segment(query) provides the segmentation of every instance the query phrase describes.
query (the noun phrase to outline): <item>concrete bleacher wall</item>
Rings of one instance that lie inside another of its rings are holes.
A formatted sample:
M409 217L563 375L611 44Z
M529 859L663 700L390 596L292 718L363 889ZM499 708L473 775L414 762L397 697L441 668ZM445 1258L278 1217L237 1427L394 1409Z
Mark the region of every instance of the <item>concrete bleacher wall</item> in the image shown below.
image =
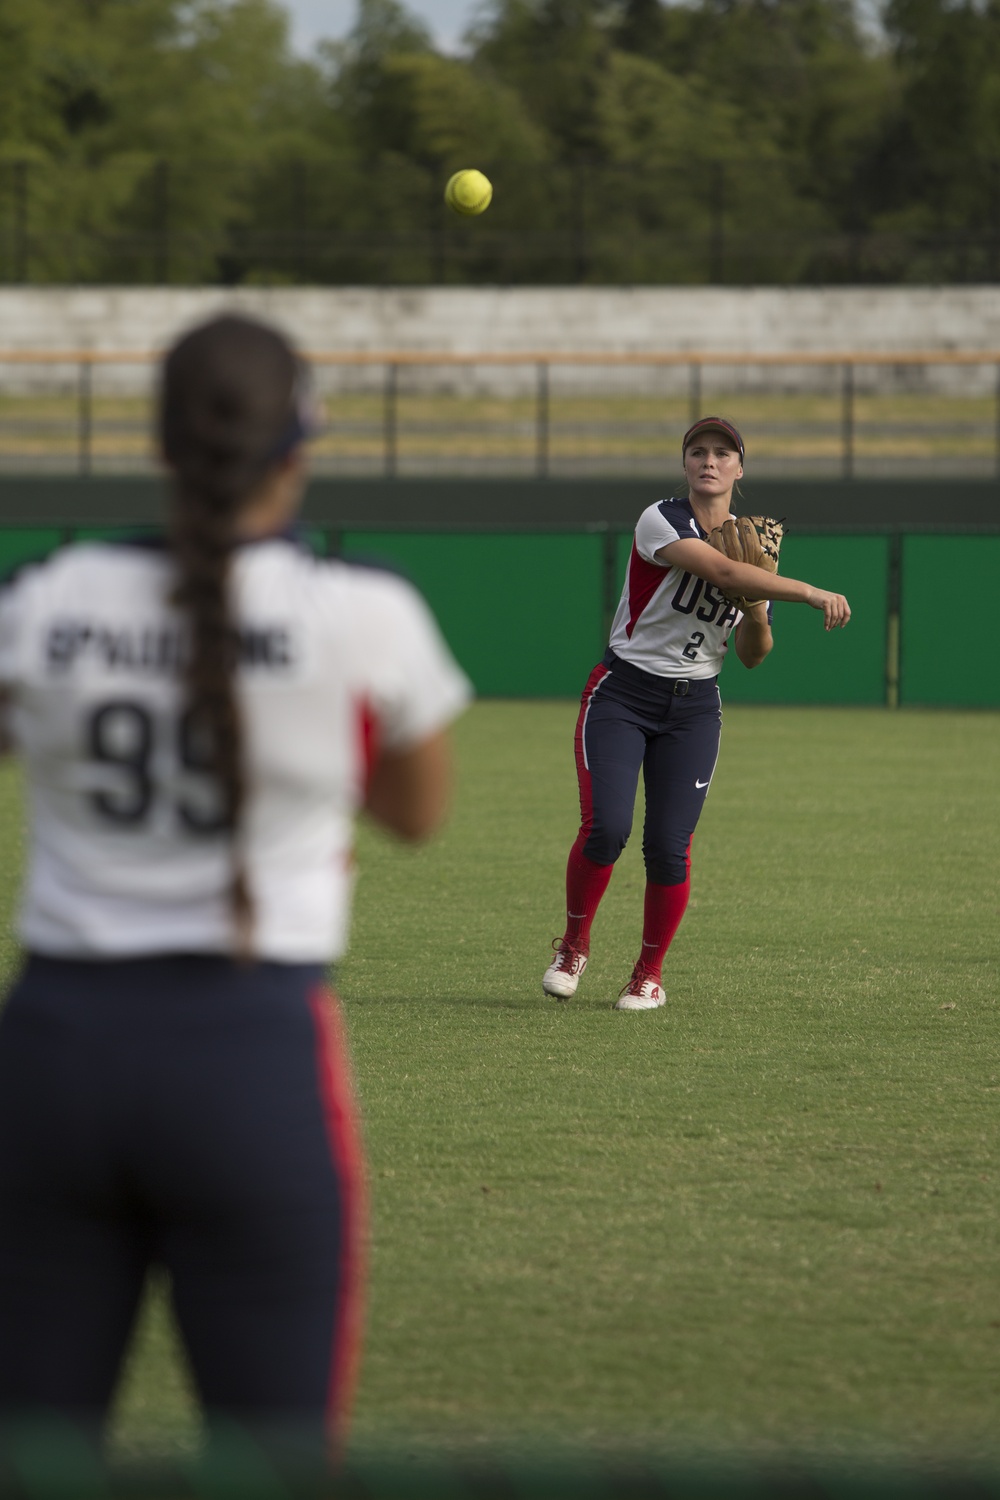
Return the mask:
M284 326L305 351L341 352L630 354L685 353L767 355L993 351L1000 348L1000 286L927 287L440 288L224 288L0 287L0 350L142 352L163 348L180 330L222 308L239 307ZM989 366L913 368L905 377L919 386L982 393L992 389L996 372ZM740 379L813 386L829 382L832 372L798 367L779 377L776 371L746 371ZM859 367L858 388L900 378L899 370ZM8 366L3 373L7 388L39 379L33 368ZM150 372L124 365L114 372L115 383L145 385ZM479 369L476 378L509 383L509 373ZM684 381L683 368L660 377ZM448 376L468 382L468 373Z

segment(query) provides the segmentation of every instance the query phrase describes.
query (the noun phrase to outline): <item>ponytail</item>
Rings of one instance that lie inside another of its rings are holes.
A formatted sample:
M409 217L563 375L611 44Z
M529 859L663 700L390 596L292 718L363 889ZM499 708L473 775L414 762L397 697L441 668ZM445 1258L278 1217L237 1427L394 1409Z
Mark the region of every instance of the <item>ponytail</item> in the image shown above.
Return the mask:
M183 678L191 743L197 746L197 763L215 775L223 804L213 828L225 827L232 841L232 875L229 896L238 954L252 953L254 905L242 848L242 823L247 793L244 734L236 683L240 647L230 594L230 564L241 513L274 466L304 434L296 405L298 362L288 343L275 330L240 316L222 316L191 332L172 349L164 364L160 411L162 451L172 473L169 539L176 577L172 599L188 622Z

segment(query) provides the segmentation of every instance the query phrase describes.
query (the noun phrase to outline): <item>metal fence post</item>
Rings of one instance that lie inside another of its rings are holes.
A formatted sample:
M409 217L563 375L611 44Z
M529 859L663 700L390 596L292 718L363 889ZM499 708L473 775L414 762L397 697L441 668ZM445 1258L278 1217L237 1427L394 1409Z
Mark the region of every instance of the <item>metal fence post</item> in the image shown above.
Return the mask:
M86 358L81 360L78 366L78 471L81 476L90 476L92 469L92 448L93 426L92 380L93 365L91 360Z
M384 390L383 416L384 470L385 477L393 478L397 475L398 377L398 366L394 361L386 365L386 376Z
M854 427L855 423L854 400L854 365L846 362L842 367L842 478L851 480L854 476Z
M550 438L550 387L548 362L538 361L536 368L536 478L548 478L549 470Z

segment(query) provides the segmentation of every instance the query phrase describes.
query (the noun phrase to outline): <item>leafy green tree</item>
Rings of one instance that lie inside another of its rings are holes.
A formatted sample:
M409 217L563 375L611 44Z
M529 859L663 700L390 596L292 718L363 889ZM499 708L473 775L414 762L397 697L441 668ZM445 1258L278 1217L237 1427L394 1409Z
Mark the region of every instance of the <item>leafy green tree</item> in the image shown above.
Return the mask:
M670 14L659 0L625 0L612 32L614 45L620 50L668 64L671 51L671 35Z
M471 37L476 61L495 73L518 92L529 114L545 132L558 158L568 159L592 153L597 145L595 102L612 47L598 0L492 0L492 7Z
M426 26L397 0L359 0L354 28L343 42L321 42L319 50L326 76L331 119L343 124L359 149L370 151L378 148L379 125L375 95L384 92L383 83L386 64L390 58L429 55L433 52L431 35Z
M17 145L31 146L38 149L57 148L62 142L60 123L52 106L46 76L40 64L52 19L44 0L0 0L0 145L8 150Z
M993 0L976 5L967 0L888 0L883 18L892 51L898 105L877 145L883 194L873 221L880 232L899 246L889 272L917 279L996 279L1000 274L1000 6Z
M547 143L541 130L528 116L516 93L494 77L465 63L428 53L391 56L386 60L372 98L373 127L379 149L399 152L415 158L455 166L508 159L539 163L547 156Z
M787 259L786 237L815 223L817 213L796 196L790 162L762 125L746 118L734 103L714 95L702 79L677 77L651 60L628 52L613 52L597 102L603 170L599 221L614 226L619 262L628 261L633 281L772 278L776 263Z
M1000 58L1000 6L993 0L981 5L947 3L943 0L890 0L885 12L885 21L903 84L903 112L911 142L924 156L947 158L958 164L963 156L981 160L996 154L1000 143L1000 80L997 69Z
M701 0L700 5L664 11L659 50L638 49L681 77L699 79L712 98L723 99L738 107L743 117L765 131L783 150L807 160L827 149L832 138L840 139L861 105L857 128L863 131L871 124L870 98L877 100L887 85L887 67L860 26L854 0ZM636 4L647 8L651 0L628 0L617 33L619 46L627 46Z
M722 157L744 156L746 151L740 110L724 97L714 97L699 77L685 78L670 72L654 61L628 52L611 53L595 102L596 136L602 155L612 162L630 162L654 171L666 165L704 162ZM755 141L758 150L767 141Z
M357 22L345 42L325 44L311 63L291 58L281 0L0 0L0 273L45 279L604 280L918 278L1000 274L1000 0L883 0L883 41L860 24L860 0L491 0L458 59L437 55L428 30L401 0L360 0ZM442 208L445 173L471 163L489 171L498 189L486 218L461 225Z
M746 223L756 217L746 199L755 181L762 204L769 193L776 194L773 213L763 218L753 244L784 239L785 248L808 235L827 245L812 258L788 258L788 270L820 279L847 273L840 264L855 242L844 234L863 228L873 219L867 189L878 183L880 147L897 107L898 91L892 58L861 25L854 0L701 0L698 5L661 8L658 25L650 17L654 0L625 0L615 32L617 45L658 63L671 74L699 87L698 111L718 159L731 161L729 208ZM727 139L712 130L719 106L726 106L738 124Z
M159 267L188 278L214 273L214 257L254 168L249 155L267 153L279 135L303 134L310 84L319 103L319 72L288 57L285 13L269 0L57 0L0 0L0 35L13 44L0 53L0 158L27 162L32 265L39 274L76 279L116 273L115 246L131 245L133 277L156 236ZM237 159L246 162L243 172L218 168Z
M66 0L0 0L0 36L14 41L0 52L0 129L7 144L19 140L53 150L78 148L91 155L140 148L161 153L190 149L217 154L244 148L266 128L266 102L276 89L304 72L287 55L287 18L279 5L269 0Z

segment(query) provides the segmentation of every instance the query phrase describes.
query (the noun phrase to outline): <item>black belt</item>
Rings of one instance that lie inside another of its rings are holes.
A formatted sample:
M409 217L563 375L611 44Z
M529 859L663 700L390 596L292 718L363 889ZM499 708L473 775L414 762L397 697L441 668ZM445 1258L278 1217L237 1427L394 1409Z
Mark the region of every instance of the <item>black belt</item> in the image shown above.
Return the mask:
M675 696L688 696L693 689L716 682L716 677L698 679L670 678L651 673L619 657L609 646L602 661L612 671L619 670L626 681L631 673L637 674L639 680L647 683Z

